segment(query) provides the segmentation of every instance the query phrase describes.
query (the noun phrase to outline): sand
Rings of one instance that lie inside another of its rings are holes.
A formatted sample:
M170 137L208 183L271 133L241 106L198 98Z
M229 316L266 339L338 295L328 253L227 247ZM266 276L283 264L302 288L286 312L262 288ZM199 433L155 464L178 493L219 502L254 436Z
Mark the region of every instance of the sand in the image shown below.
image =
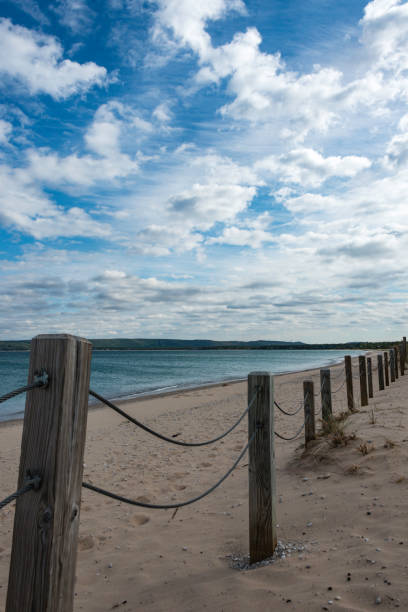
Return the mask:
M305 451L302 437L292 442L276 441L276 458L278 537L285 555L262 567L248 570L236 569L244 564L248 550L248 469L246 457L225 483L209 497L176 512L138 509L83 490L74 611L195 611L300 610L366 610L398 607L408 611L408 532L406 511L408 504L407 468L408 452L408 374L379 393L376 372L374 377L374 400L346 420L344 430L350 438L346 445L334 446L328 437L317 440ZM106 408L89 411L84 480L133 498L158 503L188 499L211 486L234 461L247 438L246 419L230 436L212 446L198 449L175 447L151 437ZM212 437L229 426L246 406L246 383L238 382L122 403L131 414L164 433L195 441ZM4 495L14 490L16 485L22 424L16 423L0 426L0 489ZM313 376L318 390L318 370L275 377L275 398L286 410L293 410L302 401L302 381ZM0 513L0 609L4 609L11 544L14 504ZM276 430L289 437L302 424L302 411L292 419L276 411ZM345 385L332 397L335 415L347 409ZM334 392L343 383L342 366L332 367L332 388Z

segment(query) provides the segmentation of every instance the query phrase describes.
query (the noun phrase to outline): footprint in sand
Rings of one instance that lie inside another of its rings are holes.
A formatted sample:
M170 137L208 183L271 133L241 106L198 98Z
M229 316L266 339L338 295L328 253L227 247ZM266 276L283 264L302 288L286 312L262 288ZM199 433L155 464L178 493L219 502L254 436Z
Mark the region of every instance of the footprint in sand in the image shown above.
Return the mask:
M243 445L241 444L236 444L233 448L232 446L232 450L238 451L241 450Z
M186 489L186 486L184 485L174 485L174 490L176 490L181 491Z
M142 495L143 496L138 496L136 499L136 501L143 503L150 503L150 498L146 496Z
M176 480L184 477L185 476L189 475L189 472L176 472L173 474L168 476L168 480Z
M132 518L132 522L136 525L140 526L145 524L149 522L150 520L151 519L147 516L142 514L137 514L139 515L134 515Z
M212 463L206 462L202 462L200 465L205 468L213 466L212 465Z
M91 550L94 546L95 544L94 539L92 535L83 535L85 536L80 536L78 540L78 547L80 551L84 551Z

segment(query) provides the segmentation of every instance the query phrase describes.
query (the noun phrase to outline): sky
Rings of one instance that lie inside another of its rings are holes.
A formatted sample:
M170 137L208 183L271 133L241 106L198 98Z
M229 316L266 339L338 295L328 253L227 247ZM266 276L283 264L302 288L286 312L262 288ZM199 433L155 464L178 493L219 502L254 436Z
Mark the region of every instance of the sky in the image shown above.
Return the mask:
M307 0L155 0L0 0L0 339L26 339L40 333L69 333L91 338L142 337L338 342L397 339L407 334L408 172L408 2L397 0Z

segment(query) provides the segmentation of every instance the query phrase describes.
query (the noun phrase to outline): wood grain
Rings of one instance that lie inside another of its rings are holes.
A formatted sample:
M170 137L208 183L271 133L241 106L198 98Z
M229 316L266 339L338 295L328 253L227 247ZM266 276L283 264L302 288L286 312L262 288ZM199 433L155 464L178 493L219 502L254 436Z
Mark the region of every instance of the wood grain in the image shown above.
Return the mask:
M367 378L366 365L366 359L364 355L359 356L359 370L360 386L360 390L361 406L368 406Z
M267 372L253 372L248 375L248 404L256 394L256 399L248 412L248 433L249 439L255 434L254 439L249 448L249 538L250 562L254 563L272 556L277 544L276 521L276 491L274 445L273 376Z
M371 357L367 357L367 368L368 388L368 394L369 398L373 398L373 389L372 368L372 362Z
M76 554L87 417L91 353L91 345L87 340L68 335L40 335L32 340L28 382L32 381L36 372L46 369L50 381L47 388L33 390L27 394L23 431L18 486L22 486L27 471L41 475L42 483L40 491L32 491L17 500L14 527L6 612L72 612L73 606Z
M321 396L322 414L322 420L327 421L331 420L332 414L332 405L331 388L330 369L321 369L320 372Z
M304 404L305 432L305 445L306 447L309 441L315 440L315 413L314 390L314 384L312 380L306 380L303 382Z
M377 358L378 376L379 390L385 390L384 379L383 357L380 353L379 354L378 353Z
M355 408L354 404L353 385L352 365L351 356L346 355L344 359L345 361L345 374L346 380L347 402L349 411L353 412Z
M390 382L389 375L389 362L388 353L386 350L384 353L384 367L385 381L385 385L388 386L389 386Z

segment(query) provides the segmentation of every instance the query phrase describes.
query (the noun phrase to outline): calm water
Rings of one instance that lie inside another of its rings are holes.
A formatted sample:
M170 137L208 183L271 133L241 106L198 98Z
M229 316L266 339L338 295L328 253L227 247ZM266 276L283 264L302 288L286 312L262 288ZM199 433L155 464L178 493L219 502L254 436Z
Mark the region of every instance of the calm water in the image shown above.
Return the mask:
M340 361L344 356L344 350L209 350L201 351L190 350L178 351L94 351L92 359L91 388L108 398L129 397L143 393L152 393L214 382L244 378L252 371L261 370L277 373L302 370L326 365ZM26 384L29 359L29 352L12 352L0 351L0 395ZM24 409L25 396L21 395L0 405L0 420L22 418ZM351 351L348 353L356 355L359 351Z

